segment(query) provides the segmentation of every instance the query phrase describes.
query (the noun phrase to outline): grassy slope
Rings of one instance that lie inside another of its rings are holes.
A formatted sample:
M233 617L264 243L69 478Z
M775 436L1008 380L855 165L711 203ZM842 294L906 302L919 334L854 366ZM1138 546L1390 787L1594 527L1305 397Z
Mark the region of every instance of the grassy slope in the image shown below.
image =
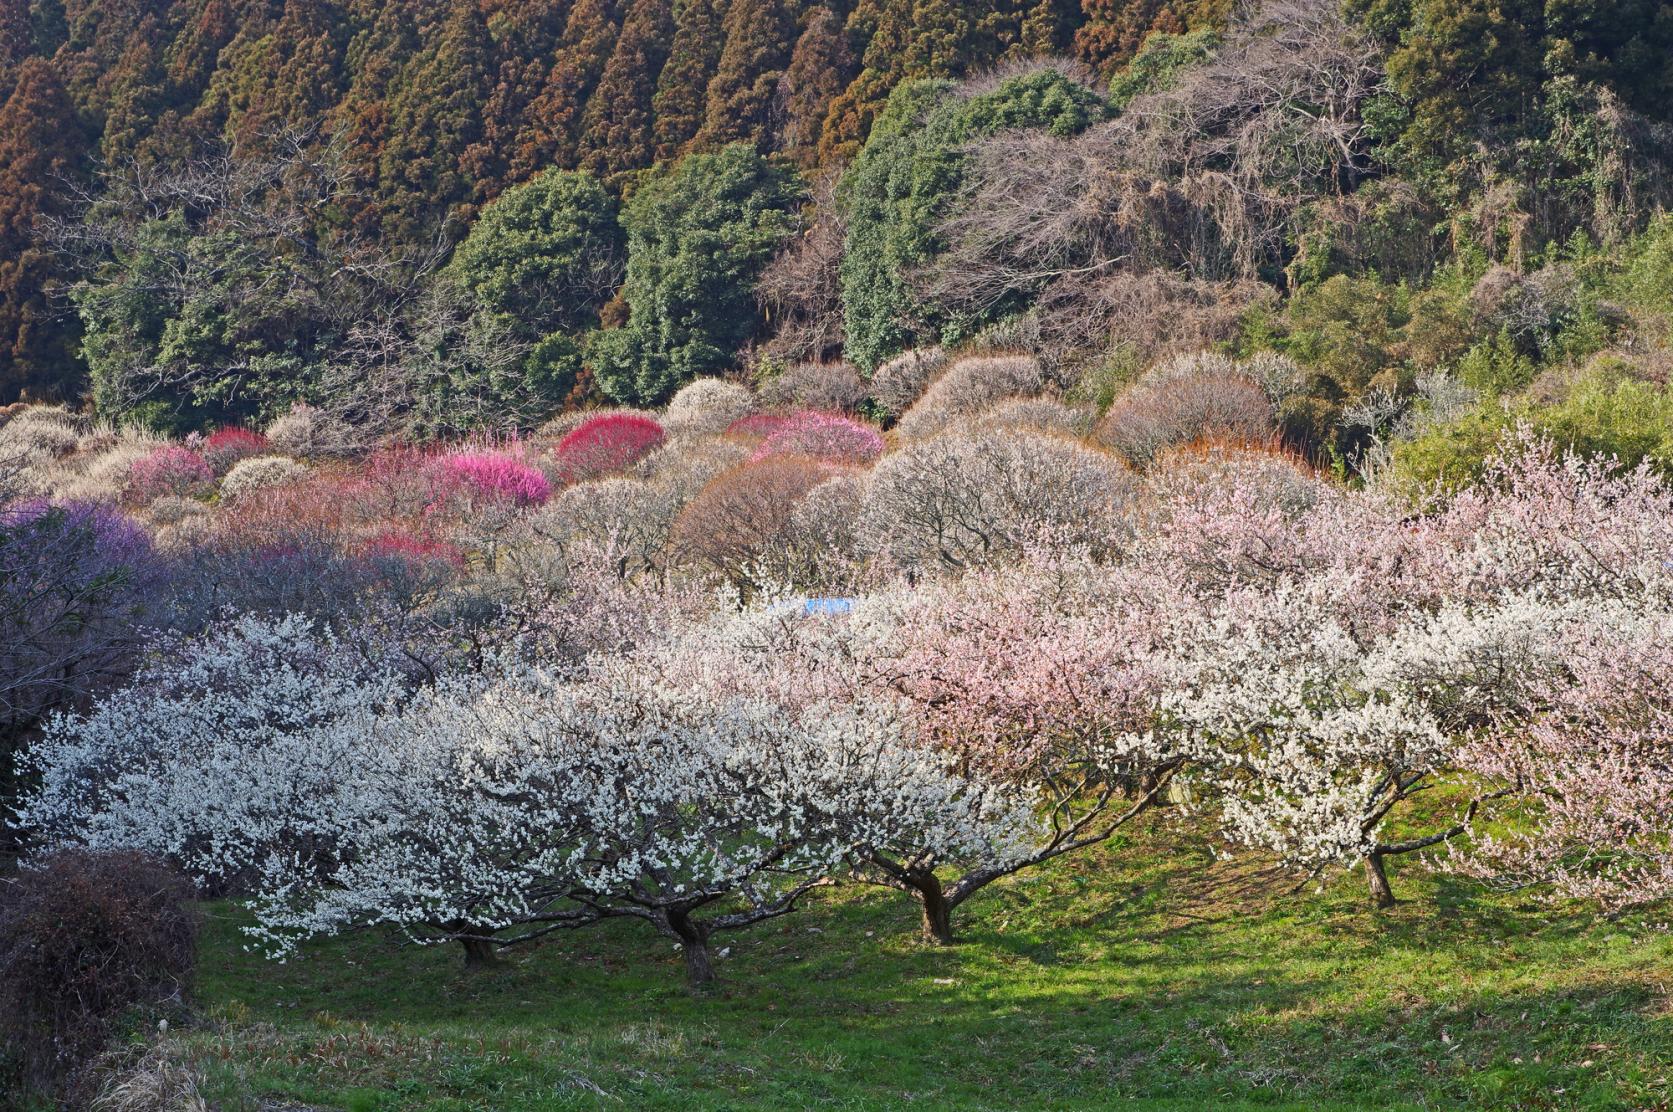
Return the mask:
M636 924L607 924L516 955L509 970L467 976L452 948L412 949L380 935L317 944L283 967L241 950L233 914L216 915L206 942L199 995L207 1021L176 1038L230 1108L468 1109L651 1108L1090 1108L1651 1108L1673 1098L1673 1004L1666 993L1673 943L1665 934L1550 910L1409 869L1394 879L1406 902L1388 914L1365 908L1357 875L1293 896L1291 881L1248 858L1214 863L1206 840L1176 834L1132 840L1011 882L964 909L964 945L942 950L917 943L912 906L890 892L838 892L785 920L726 939L725 988L704 999L689 995L673 948Z

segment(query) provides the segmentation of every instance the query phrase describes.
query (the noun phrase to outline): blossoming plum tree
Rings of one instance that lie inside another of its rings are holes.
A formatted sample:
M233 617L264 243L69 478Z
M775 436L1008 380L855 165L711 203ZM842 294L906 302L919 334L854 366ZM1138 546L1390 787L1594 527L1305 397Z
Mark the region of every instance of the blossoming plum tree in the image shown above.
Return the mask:
M472 964L488 962L496 948L605 918L644 918L683 947L694 984L713 979L710 936L783 914L863 848L906 832L945 847L1000 837L1029 820L1011 797L975 788L947 759L909 741L910 725L887 705L787 708L694 688L674 690L617 660L575 677L509 661L479 675L455 674L416 691L400 670L289 617L269 622L245 619L205 640L176 647L129 687L85 714L58 719L32 757L42 783L23 817L55 843L141 849L173 859L204 884L245 886L257 923L251 932L281 957L304 938L379 924L397 925L423 941L461 941Z

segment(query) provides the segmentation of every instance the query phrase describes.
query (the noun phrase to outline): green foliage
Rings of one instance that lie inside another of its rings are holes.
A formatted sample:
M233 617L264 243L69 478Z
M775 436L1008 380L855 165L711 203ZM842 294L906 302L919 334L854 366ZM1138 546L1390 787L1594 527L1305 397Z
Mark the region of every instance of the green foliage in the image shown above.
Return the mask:
M1535 362L1522 352L1509 334L1503 330L1473 346L1458 363L1455 373L1462 382L1489 397L1497 397L1520 389L1532 382L1537 372Z
M1350 0L1349 8L1388 49L1386 68L1393 97L1381 102L1371 115L1386 144L1385 157L1450 207L1464 209L1472 200L1514 181L1525 194L1520 203L1535 216L1534 245L1565 236L1578 223L1616 220L1608 210L1628 198L1612 194L1638 171L1622 155L1643 144L1620 131L1617 104L1664 120L1673 97L1673 9L1659 0L1596 3L1585 0Z
M623 294L630 310L625 327L596 333L588 351L598 383L610 397L627 404L645 405L659 403L692 378L724 371L759 324L752 297L755 280L792 227L792 214L804 195L794 176L768 162L749 146L736 143L715 153L690 156L666 173L650 180L632 197L623 214L628 249L627 276Z
M1401 360L1403 331L1410 318L1408 293L1403 287L1386 285L1374 279L1337 275L1314 287L1299 290L1289 304L1286 351L1304 365L1327 378L1342 395L1354 397L1373 385L1390 385Z
M181 212L139 223L131 242L94 277L71 291L84 330L83 353L91 372L96 408L112 420L145 417L154 425L167 412L166 428L210 422L241 423L273 416L295 400L304 384L300 373L315 357L329 327L329 306L319 303L317 283L296 262L234 232L193 229Z
M1557 405L1534 412L1535 427L1552 437L1558 444L1592 456L1615 457L1630 467L1650 458L1662 469L1673 475L1673 398L1663 386L1633 378L1623 378L1607 373L1593 373L1582 379L1566 399Z
M1168 88L1182 71L1208 58L1218 46L1221 39L1219 31L1213 28L1205 27L1186 34L1151 34L1128 64L1113 75L1109 83L1108 97L1113 108L1122 109L1138 96Z
M952 319L931 306L918 303L909 286L909 273L943 249L934 230L963 184L966 145L978 137L1011 128L1036 127L1067 137L1109 114L1108 102L1079 83L1049 68L1006 80L991 92L967 97L951 81L925 80L902 84L890 98L859 155L843 179L839 199L849 220L841 276L847 357L866 370L921 341L955 342L993 321Z
M1158 40L1190 38L1199 32L1217 33L1227 26L1234 6L1231 0L1080 0L1086 20L1075 33L1075 52L1081 59L1101 72L1109 73L1114 69L1114 80L1119 82L1123 74L1113 68L1126 64L1137 69L1141 58L1152 50Z
M1633 244L1622 272L1613 284L1613 292L1629 305L1658 315L1673 324L1673 215L1662 215Z
M53 287L67 278L53 250L32 234L39 219L67 215L70 208L63 182L81 178L89 143L64 84L55 68L42 59L27 59L13 76L11 94L0 102L0 405L27 396L37 399L74 396L83 379L76 355L76 328L54 306Z
M1332 872L1304 888L1257 856L1227 855L1211 835L1165 823L1166 839L1145 830L1049 865L969 907L964 945L922 946L909 902L879 890L820 891L775 931L737 945L720 967L724 992L696 997L679 984L678 957L653 931L627 922L553 935L489 976L463 972L455 948L402 946L376 934L319 941L282 966L249 951L232 908L209 917L197 998L208 1020L170 1033L168 1053L203 1070L205 1099L235 1107L285 1102L394 1112L609 1107L688 1112L825 1107L848 1109L1133 1109L1151 1112L1366 1112L1370 1110L1649 1109L1668 1102L1673 1030L1662 1003L1673 938L1638 921L1530 909L1523 893L1490 893L1410 866L1395 881L1410 897L1386 913L1365 910L1360 873Z
M595 327L599 308L613 291L613 276L623 251L615 198L588 172L552 170L508 191L486 207L454 254L449 268L461 285L475 294L490 311L508 315L534 337Z
M1647 459L1673 476L1673 396L1663 386L1621 374L1619 369L1601 366L1582 376L1558 403L1540 407L1525 400L1510 404L1489 399L1454 421L1432 429L1413 440L1395 445L1394 458L1397 477L1410 488L1455 490L1480 477L1505 435L1521 421L1560 446L1587 456L1618 459L1623 466L1636 466Z

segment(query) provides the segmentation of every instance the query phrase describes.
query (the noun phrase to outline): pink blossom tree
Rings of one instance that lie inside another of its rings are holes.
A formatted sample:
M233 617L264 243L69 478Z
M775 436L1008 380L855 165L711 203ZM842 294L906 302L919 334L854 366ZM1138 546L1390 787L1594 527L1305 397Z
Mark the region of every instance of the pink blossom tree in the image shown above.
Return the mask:
M781 454L800 455L833 462L857 465L869 464L882 455L885 445L881 434L870 426L850 418L813 411L804 411L792 415L780 426L763 439L750 458L754 461Z
M1663 608L1613 603L1588 605L1562 628L1560 666L1537 679L1538 713L1485 736L1467 750L1462 763L1472 773L1513 793L1519 806L1494 832L1483 834L1442 862L1456 871L1508 887L1542 886L1559 897L1593 900L1612 913L1673 898L1673 761L1668 760L1673 740L1673 615Z
M578 482L628 468L660 446L666 438L662 426L651 417L630 413L611 413L589 419L565 435L554 450L557 464L565 483Z
M446 485L463 490L469 495L493 502L508 502L520 507L542 505L551 495L551 483L540 470L507 451L461 451L442 457L437 464L437 474Z

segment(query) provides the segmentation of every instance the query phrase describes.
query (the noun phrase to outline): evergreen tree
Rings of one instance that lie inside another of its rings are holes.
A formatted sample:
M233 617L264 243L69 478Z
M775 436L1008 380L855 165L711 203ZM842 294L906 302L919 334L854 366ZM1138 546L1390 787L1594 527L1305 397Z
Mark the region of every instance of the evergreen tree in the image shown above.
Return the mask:
M765 147L775 94L795 37L795 19L784 0L732 0L724 25L725 42L715 72L706 91L705 119L693 143L698 149L710 149L729 142L742 141Z
M966 98L951 81L928 79L906 83L894 92L862 150L841 181L840 196L848 222L841 272L846 352L850 360L868 369L918 342L957 342L1015 305L998 307L980 321L956 318L915 300L907 276L943 249L935 228L962 190L967 147L977 138L1007 128L1040 127L1061 135L1075 134L1109 113L1108 103L1086 87L1050 69L1007 79L991 92Z
M100 158L108 164L123 165L139 158L148 138L157 130L170 101L168 84L154 25L148 20L128 43L107 82L103 106L104 129L100 147Z
M722 23L725 11L725 0L685 0L675 13L675 34L667 61L660 75L652 106L656 161L665 161L674 158L697 133L704 120L708 84L717 67L723 46Z
M0 82L9 82L13 70L33 51L33 33L28 0L0 0ZM6 87L0 83L0 89Z
M520 142L512 161L513 173L521 177L548 166L575 166L578 148L586 105L613 52L618 30L615 11L609 0L575 0L544 87L531 104Z
M577 382L586 334L597 327L599 308L612 296L619 277L623 246L614 197L586 172L552 170L509 190L486 207L450 262L449 276L472 295L505 334L529 344L530 354L524 364L524 381L554 412Z
M40 219L65 214L67 202L61 181L79 176L87 155L87 137L56 68L44 59L30 58L22 62L11 94L0 109L0 404L22 398L71 398L80 390L81 376L76 353L78 338L75 324L51 302L52 287L62 279L51 251L37 239Z
M983 21L1001 10L990 4L967 3L962 0L861 0L850 17L848 27L851 42L863 45L860 74L833 103L824 128L822 158L850 159L858 150L894 88L907 80L958 75L968 67L985 65L996 57L992 44L982 41Z
M817 164L820 137L832 102L846 86L853 74L853 59L841 21L829 7L816 7L809 14L777 91L777 112L781 120L777 146L805 170Z
M650 181L633 196L623 217L628 239L627 279L623 291L630 313L624 327L596 333L589 348L594 374L605 392L623 404L659 404L689 379L725 370L760 323L753 302L754 282L790 230L792 213L803 195L793 176L775 167L747 144L732 144L716 152L688 156L671 171Z
M215 120L242 157L267 153L272 138L284 127L306 130L315 128L343 96L344 45L340 28L345 26L345 13L330 0L287 0L281 19L259 35L255 27L246 27L224 51L198 112Z
M1107 73L1123 65L1139 52L1146 38L1154 33L1178 35L1202 29L1222 30L1229 20L1234 0L1081 0L1085 19L1073 37L1075 54L1096 69Z
M369 235L381 231L383 221L378 186L382 150L390 138L390 99L398 90L398 80L405 67L422 49L417 22L406 3L371 0L349 0L349 18L355 29L344 56L348 89L326 118L324 131L335 136L344 148L345 164L358 188L344 202L344 215L355 230Z
M597 174L608 175L648 167L655 159L652 105L659 76L666 61L674 30L671 0L630 0L622 31L598 85L588 103L581 146L583 167Z
M389 105L390 136L381 153L380 180L385 209L383 223L388 235L409 243L427 234L462 206L477 200L476 184L463 168L463 154L480 136L480 121L487 96L488 50L487 31L475 6L457 4L443 26L429 29L433 41L406 68Z

